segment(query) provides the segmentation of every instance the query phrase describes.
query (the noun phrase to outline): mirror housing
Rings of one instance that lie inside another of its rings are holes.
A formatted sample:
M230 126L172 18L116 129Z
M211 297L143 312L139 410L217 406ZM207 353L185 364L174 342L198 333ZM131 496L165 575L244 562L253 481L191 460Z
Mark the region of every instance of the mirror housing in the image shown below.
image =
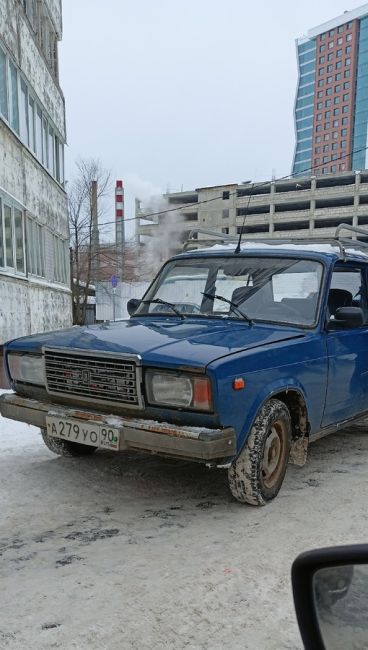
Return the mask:
M329 320L328 325L329 329L352 328L356 328L361 327L364 323L364 315L363 310L359 307L341 307L336 310L334 318Z
M141 300L140 299L132 298L127 302L127 309L128 313L130 316L133 315L140 305L141 304Z
M360 544L358 545L341 546L318 549L300 554L293 562L291 573L294 604L299 628L305 650L331 650L331 646L325 645L323 631L321 630L318 612L318 600L316 596L316 574L326 569L328 574L339 567L344 568L344 581L346 588L351 587L347 583L346 567L368 566L368 544ZM324 585L319 581L319 590ZM366 611L366 604L360 611ZM324 588L328 591L328 584Z

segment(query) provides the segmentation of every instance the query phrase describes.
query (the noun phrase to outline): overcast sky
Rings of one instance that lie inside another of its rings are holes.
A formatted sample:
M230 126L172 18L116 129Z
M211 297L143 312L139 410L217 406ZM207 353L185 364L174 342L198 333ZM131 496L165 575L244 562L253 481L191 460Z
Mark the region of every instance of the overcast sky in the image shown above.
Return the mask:
M63 40L60 46L60 76L66 102L68 144L67 161L67 179L73 175L73 161L78 157L99 157L104 166L112 170L113 178L124 178L127 195L127 217L133 216L135 194L145 195L157 191L191 189L202 186L265 179L290 173L294 144L293 108L297 78L295 39L311 28L361 4L356 2L350 5L342 0L310 0L303 2L292 0L253 2L246 0L63 0Z

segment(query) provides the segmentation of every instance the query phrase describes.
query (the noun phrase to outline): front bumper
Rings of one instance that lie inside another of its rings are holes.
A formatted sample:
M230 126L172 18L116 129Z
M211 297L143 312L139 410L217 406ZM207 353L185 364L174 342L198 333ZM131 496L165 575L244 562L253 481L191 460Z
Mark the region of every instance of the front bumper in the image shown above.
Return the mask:
M81 422L88 421L120 428L120 442L119 451L130 450L138 450L170 456L202 461L225 461L235 456L236 452L236 438L234 429L229 427L222 429L209 429L201 427L179 426L134 417L130 418L103 414L91 411L65 407L22 397L15 394L5 394L0 397L0 412L3 417L27 423L42 428L46 428L46 415L52 415L67 419L75 419Z

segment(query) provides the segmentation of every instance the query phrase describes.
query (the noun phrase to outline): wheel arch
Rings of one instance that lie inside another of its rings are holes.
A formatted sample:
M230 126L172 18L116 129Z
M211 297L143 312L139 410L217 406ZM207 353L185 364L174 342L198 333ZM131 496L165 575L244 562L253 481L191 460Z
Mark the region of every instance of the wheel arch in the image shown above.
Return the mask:
M290 457L290 462L300 466L305 465L309 440L310 426L308 415L307 400L302 387L292 379L288 384L268 386L264 388L258 400L251 423L246 427L247 431L242 443L240 451L246 443L248 435L252 428L261 410L268 401L272 399L277 399L285 404L289 411L291 419L292 429L292 435Z

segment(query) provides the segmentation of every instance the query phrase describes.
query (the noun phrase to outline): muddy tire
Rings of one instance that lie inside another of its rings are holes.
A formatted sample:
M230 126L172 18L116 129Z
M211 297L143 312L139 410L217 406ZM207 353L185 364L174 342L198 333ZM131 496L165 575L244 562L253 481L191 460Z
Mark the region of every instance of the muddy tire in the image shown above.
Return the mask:
M229 488L234 497L240 502L258 506L264 505L276 497L281 487L285 474L290 453L291 431L291 421L290 414L284 403L276 399L270 399L262 408L255 421L247 441L242 451L228 471Z
M70 441L62 439L52 437L47 434L46 429L41 429L42 438L45 444L49 450L56 454L67 457L86 456L93 454L97 448L92 446L85 445Z

